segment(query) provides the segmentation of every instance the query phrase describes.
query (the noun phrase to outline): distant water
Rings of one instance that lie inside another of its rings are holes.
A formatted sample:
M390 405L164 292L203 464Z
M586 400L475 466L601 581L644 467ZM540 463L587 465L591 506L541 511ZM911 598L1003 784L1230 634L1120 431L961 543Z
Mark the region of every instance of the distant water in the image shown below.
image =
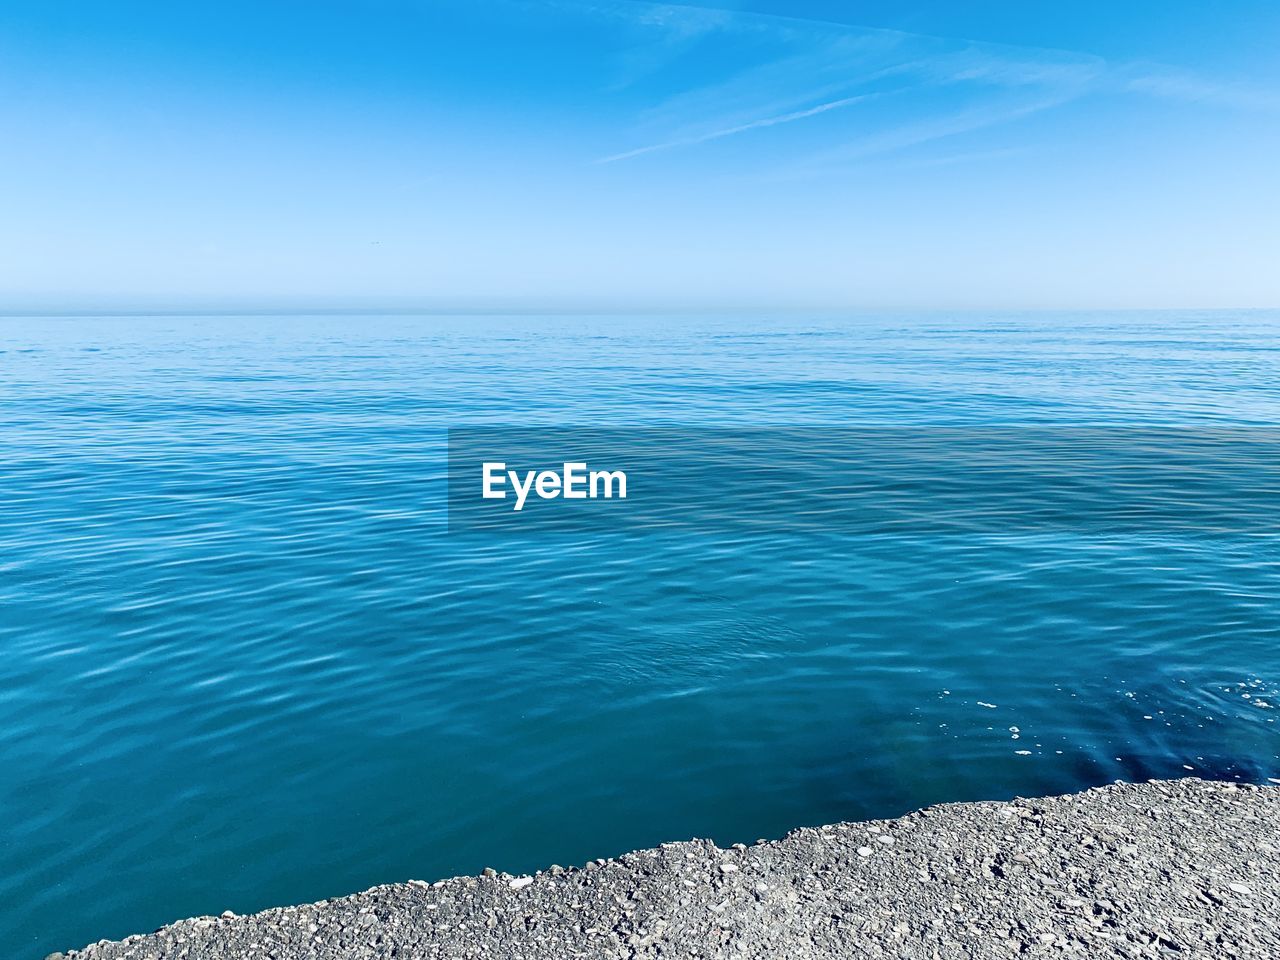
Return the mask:
M900 813L931 802L1061 792L1110 781L1193 774L1258 781L1280 774L1280 538L1072 526L949 537L932 530L587 530L543 540L447 530L445 429L482 423L692 429L707 426L954 428L975 425L1271 430L1280 420L1280 313L719 318L306 316L0 319L0 940L4 956L27 957L147 930L181 917L312 900L391 881L568 864L695 834L726 843L779 835L798 825ZM751 495L753 477L740 474L719 491L723 502Z

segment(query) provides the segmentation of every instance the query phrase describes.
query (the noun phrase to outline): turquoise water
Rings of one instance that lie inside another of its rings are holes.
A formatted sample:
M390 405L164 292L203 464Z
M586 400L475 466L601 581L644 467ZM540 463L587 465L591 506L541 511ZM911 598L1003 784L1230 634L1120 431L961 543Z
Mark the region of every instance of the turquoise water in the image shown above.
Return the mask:
M977 426L1269 431L1280 418L1280 313L1173 314L796 317L152 317L0 318L0 904L0 946L17 958L147 930L178 917L312 900L394 880L567 864L696 834L727 843L779 835L798 825L897 813L931 802L1065 791L1112 780L1188 774L1258 780L1280 776L1280 539L1267 531L1097 527L1085 522L942 535L927 525L900 531L690 525L651 530L597 526L522 538L447 527L445 429L487 424L698 430L710 427L960 429ZM725 478L717 503L750 497L761 479L740 471ZM1088 494L1099 509L1117 493L1100 486Z

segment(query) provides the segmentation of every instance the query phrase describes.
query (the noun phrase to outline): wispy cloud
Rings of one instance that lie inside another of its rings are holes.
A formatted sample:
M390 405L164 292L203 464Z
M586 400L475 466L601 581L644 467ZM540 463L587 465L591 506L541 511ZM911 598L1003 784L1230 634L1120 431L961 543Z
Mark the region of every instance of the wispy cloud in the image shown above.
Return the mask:
M935 108L951 113L914 120L895 130L876 129L872 120L853 127L827 124L828 150L840 148L856 153L906 146L1027 115L1081 94L1105 69L1100 58L1068 52L1006 46L797 18L741 13L702 27L731 52L725 61L738 65L725 76L665 97L639 117L635 129L642 142L599 158L596 163L615 163L666 150L690 147L755 131L795 124L892 94L905 100L903 116L949 98L937 91L963 89L978 103L956 112L950 104ZM646 5L628 2L624 8L637 18ZM839 143L852 132L858 135L857 142ZM743 52L755 60L742 67ZM664 17L671 17L671 7L663 6Z
M1072 97L1066 95L1051 95L1033 99L986 103L890 128L852 140L806 158L792 169L793 173L810 175L839 169L851 162L898 151L1000 125L1011 123L1060 105Z
M1128 91L1168 99L1226 107L1232 109L1269 112L1280 111L1280 91L1240 81L1213 80L1183 71L1157 66L1132 66L1121 74L1122 88Z
M623 8L623 18L646 33L645 40L624 52L617 62L617 75L607 88L614 91L622 90L659 72L692 50L707 36L722 31L729 26L735 16L732 11L675 5L641 4ZM616 4L607 9L616 13L618 9Z
M1280 93L1242 83L1217 81L1162 67L1109 63L1101 57L1074 51L990 43L802 18L711 9L694 4L653 4L630 0L609 7L614 15L673 39L658 48L677 58L693 36L724 51L725 74L661 98L634 119L631 145L596 159L598 164L612 164L768 129L809 127L802 122L826 117L810 134L796 138L797 154L790 163L811 172L859 158L906 149L990 127L1010 124L1092 94L1131 93L1242 110L1280 111ZM895 110L850 111L845 109L893 95Z
M830 101L816 106L771 117L767 117L709 132L696 136L644 146L600 159L598 163L610 163L657 151L683 146L689 146L746 132L805 119L871 99L878 94L864 94Z

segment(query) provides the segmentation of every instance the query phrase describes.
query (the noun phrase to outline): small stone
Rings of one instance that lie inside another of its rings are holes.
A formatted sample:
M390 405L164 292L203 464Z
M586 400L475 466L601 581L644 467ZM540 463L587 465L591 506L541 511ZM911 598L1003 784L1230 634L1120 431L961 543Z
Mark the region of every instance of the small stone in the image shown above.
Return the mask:
M1252 893L1251 888L1244 884L1240 883L1231 883L1228 885L1230 890L1238 894L1245 895L1251 895Z
M487 877L493 877L497 875L496 869L487 866L482 870L481 875Z
M533 877L529 876L521 876L510 881L509 885L512 890L517 890L527 886L533 882Z
M722 873L726 874L735 872L739 870L737 866L731 863L722 863L719 868Z
M872 847L864 846L857 849L857 854L861 857L866 857L871 856L873 852Z

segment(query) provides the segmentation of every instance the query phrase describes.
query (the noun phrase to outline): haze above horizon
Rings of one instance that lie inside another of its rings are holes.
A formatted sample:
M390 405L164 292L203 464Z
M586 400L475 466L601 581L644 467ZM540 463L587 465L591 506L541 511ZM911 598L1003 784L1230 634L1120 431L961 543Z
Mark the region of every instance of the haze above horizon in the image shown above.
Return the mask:
M57 4L12 0L0 10L0 210L0 310L19 311L200 308L697 309L1280 307L1280 196L1273 173L1280 140L1280 7L1256 0L1213 6L1187 1L1053 5L744 0L736 3L656 4L631 0L473 0L163 4L149 0Z

